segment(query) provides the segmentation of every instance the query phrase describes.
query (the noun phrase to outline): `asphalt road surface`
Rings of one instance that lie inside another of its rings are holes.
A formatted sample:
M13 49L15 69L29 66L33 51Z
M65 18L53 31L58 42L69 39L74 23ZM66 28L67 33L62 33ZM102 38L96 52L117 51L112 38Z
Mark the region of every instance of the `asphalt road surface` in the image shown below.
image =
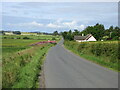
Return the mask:
M87 60L83 59L69 51L63 47L63 40L61 40L56 46L51 48L48 53L46 59L44 66L45 82L46 88L118 88L118 73L114 71L108 69L98 65Z

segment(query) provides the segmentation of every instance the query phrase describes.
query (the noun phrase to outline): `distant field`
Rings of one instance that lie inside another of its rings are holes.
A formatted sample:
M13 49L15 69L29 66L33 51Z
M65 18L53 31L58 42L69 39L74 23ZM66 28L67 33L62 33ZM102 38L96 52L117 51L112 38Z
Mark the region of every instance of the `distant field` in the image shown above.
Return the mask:
M45 35L41 35L37 36L33 35L2 35L2 39L3 37L2 42L2 52L4 56L7 52L8 53L14 52L25 49L31 47L29 45L33 44L37 42L51 40L56 40L57 41L61 38L59 36ZM25 38L26 36L27 38L28 39Z
M14 39L3 39L2 42L2 52L3 56L4 56L9 53L13 53L18 51L31 47L29 45L40 41L42 40L31 40L17 39L12 40Z
M35 39L40 40L53 40L55 38L57 40L61 39L60 38L59 36L47 35L2 35L2 38L5 39L22 39L26 37L29 39L34 39L37 40Z
M2 79L2 87L5 88L37 88L39 87L38 74L40 73L42 62L43 64L43 59L45 56L47 52L50 47L54 46L54 44L49 44L51 43L38 45L32 46L29 45L36 43L37 42L43 41L54 40L58 41L61 38L57 36L31 36L25 35L27 36L15 35L3 35L2 38L3 38L2 41L2 74L4 77ZM28 38L23 38L26 37Z
M13 39L15 40L11 39L2 39L2 46L27 46L36 42L42 41L44 40L31 40L27 39L29 40L21 39Z

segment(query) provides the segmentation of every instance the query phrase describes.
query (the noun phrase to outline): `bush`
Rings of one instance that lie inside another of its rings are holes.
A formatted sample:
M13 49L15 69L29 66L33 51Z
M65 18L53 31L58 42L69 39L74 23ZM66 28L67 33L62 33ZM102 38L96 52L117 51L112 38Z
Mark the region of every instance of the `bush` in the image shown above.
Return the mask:
M111 41L107 42L109 41L103 42L81 42L81 43L70 41L65 41L64 44L67 48L80 55L85 54L83 55L94 56L100 58L102 58L102 61L99 61L108 65L110 65L107 63L111 63L111 67L113 67L112 65L116 64L115 65L117 66L118 65L119 51L118 42L116 41Z
M23 37L23 39L31 39L28 37Z
M19 37L17 37L17 39L22 39Z
M19 31L13 31L13 35L14 34L20 35L22 33Z
M7 37L3 37L3 39L7 39Z
M52 37L52 40L56 40L55 37Z
M9 38L12 39L14 39L14 37Z

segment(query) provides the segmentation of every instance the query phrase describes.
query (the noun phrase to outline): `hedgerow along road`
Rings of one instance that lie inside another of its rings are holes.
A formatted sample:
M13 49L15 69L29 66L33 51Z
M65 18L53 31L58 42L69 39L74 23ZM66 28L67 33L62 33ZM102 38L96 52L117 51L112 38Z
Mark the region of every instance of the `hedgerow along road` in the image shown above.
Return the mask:
M118 88L118 73L96 64L82 58L74 54L63 47L63 40L61 40L58 44L50 49L47 55L46 60L44 64L44 72L45 82L46 88Z

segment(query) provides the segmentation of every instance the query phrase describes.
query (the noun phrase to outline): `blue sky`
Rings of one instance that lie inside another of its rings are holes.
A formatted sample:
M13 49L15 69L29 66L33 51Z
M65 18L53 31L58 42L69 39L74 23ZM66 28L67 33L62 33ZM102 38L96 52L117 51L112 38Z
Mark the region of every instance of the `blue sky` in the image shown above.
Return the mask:
M18 30L26 32L27 31L33 31L48 32L52 32L56 30L61 31L68 30L73 29L71 30L77 29L80 31L81 31L86 27L91 25L95 25L97 23L104 24L105 28L107 28L112 25L115 26L119 25L118 24L118 3L116 2L3 2L2 5L2 11L0 11L0 12L2 16L2 28L0 29L7 30Z

